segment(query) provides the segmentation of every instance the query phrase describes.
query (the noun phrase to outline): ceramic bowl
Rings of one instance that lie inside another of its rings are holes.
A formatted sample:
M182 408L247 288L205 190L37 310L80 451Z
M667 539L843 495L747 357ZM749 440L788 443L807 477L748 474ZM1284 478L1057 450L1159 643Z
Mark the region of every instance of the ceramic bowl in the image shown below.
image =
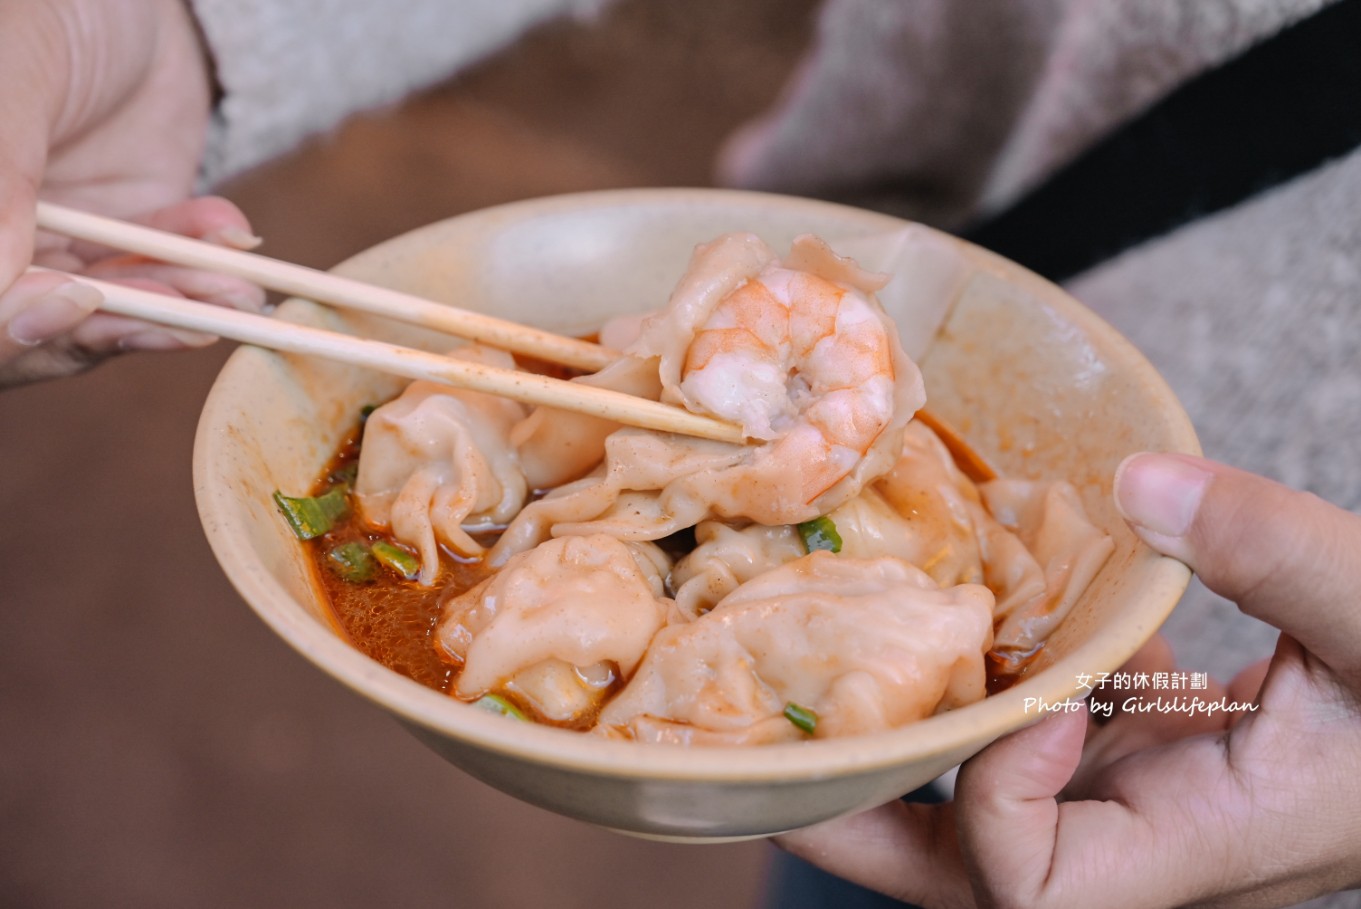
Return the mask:
M196 497L207 536L224 570L244 599L280 637L326 673L387 710L455 767L522 800L574 818L641 836L686 841L717 841L770 835L884 803L940 775L1001 736L1038 718L1035 698L1051 704L1081 693L1082 676L1119 668L1160 626L1189 581L1187 568L1142 546L1119 519L1111 503L1112 474L1124 455L1137 450L1199 451L1189 420L1160 376L1126 340L1059 288L1012 263L940 233L877 213L804 199L717 190L640 190L578 194L515 203L446 220L387 241L336 268L342 274L571 335L591 331L610 315L661 307L695 245L731 229L755 232L781 252L796 235L811 231L838 245L889 248L887 265L913 278L885 297L925 375L930 407L1006 475L1068 479L1077 485L1093 520L1113 535L1114 553L1021 684L970 706L878 735L739 749L640 745L509 721L431 691L367 659L338 636L315 587L309 561L271 503L271 491L308 489L352 423L359 406L395 395L403 381L339 364L243 347L232 355L213 388L201 418L194 455ZM449 339L372 317L344 314L295 299L281 307L281 317L435 350L448 349Z

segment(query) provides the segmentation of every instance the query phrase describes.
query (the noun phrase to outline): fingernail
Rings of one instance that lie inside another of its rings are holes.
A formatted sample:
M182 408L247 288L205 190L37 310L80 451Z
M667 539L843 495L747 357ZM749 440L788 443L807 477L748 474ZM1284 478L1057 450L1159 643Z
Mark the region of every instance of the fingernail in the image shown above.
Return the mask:
M217 340L217 336L205 333L181 329L151 329L120 337L117 346L122 351L171 351L189 348L201 348L212 344Z
M215 242L243 250L253 249L263 242L262 238L238 227L228 226L212 232L205 238L211 242Z
M263 292L233 291L223 295L222 300L230 307L237 310L256 313L262 312L266 302L266 296Z
M96 309L103 300L103 295L97 290L87 285L68 281L35 300L11 318L7 327L7 333L12 340L24 346L35 346L68 331Z
M1210 473L1190 462L1174 455L1140 453L1128 457L1120 464L1115 477L1115 503L1122 516L1132 524L1162 538L1180 538L1189 530L1211 477Z

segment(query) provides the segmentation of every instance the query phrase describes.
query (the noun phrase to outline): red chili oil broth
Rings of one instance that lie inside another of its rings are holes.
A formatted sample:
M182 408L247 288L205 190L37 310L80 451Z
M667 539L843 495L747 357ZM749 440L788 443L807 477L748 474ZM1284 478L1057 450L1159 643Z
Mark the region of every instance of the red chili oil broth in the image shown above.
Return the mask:
M370 544L381 539L396 542L391 536L365 527L350 496L350 510L329 532L304 544L311 557L317 584L329 605L334 625L356 649L398 673L441 692L448 691L457 669L441 658L433 636L439 615L438 598L444 586L450 583L471 588L487 573L480 562L464 562L449 558L442 559L440 579L434 587L424 587L378 565L372 581L354 582L344 579L328 565L329 554L335 547L354 541ZM362 427L358 427L341 445L310 494L319 496L342 479L353 477L358 464Z
M354 541L370 544L380 540L397 543L393 536L368 528L359 517L351 495L349 512L327 533L304 544L311 557L317 583L330 608L333 625L356 649L388 668L434 690L449 693L460 667L444 656L435 638L442 595L466 592L492 573L482 561L457 558L441 547L441 569L435 584L427 588L378 565L372 580L358 583L344 579L328 565L329 553L337 546ZM309 494L321 495L339 482L352 481L358 466L362 436L362 424L342 443ZM1017 674L1001 673L1004 664L991 652L987 659L987 691L994 694L1020 681L1035 654L1028 654L1019 667L1014 659L1007 668ZM961 458L962 440L952 434L951 454L975 476L983 459L968 449ZM693 534L686 532L659 542L674 559L684 554L680 549L694 548ZM504 691L498 692L528 716L547 723L527 704ZM595 717L583 717L570 724L569 728L589 728ZM496 534L479 537L479 542L488 547L495 542ZM552 371L537 363L534 371Z
M439 599L446 587L462 592L476 585L490 573L482 562L457 558L442 551L440 573L435 584L429 588L402 578L380 566L371 582L355 583L342 578L328 566L328 555L335 547L354 541L371 544L382 539L400 546L392 536L369 529L359 517L351 495L349 512L327 534L307 543L318 585L329 605L334 626L356 649L392 670L436 690L448 693L459 668L442 658L434 637L440 614ZM362 422L340 446L310 493L316 496L356 476L363 432ZM567 367L516 354L518 368L563 380L578 374ZM494 535L478 540L488 546L495 540ZM594 335L583 340L595 341Z

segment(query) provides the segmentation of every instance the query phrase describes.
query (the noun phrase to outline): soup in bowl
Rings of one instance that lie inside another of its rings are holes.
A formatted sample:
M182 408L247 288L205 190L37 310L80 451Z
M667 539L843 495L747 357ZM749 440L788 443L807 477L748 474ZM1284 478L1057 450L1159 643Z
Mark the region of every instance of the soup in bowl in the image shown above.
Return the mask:
M1046 707L1083 694L1087 679L1117 669L1157 630L1190 579L1185 566L1151 552L1124 526L1110 499L1115 467L1136 450L1198 451L1190 423L1162 379L1128 342L1060 289L1010 262L944 234L880 214L813 200L719 190L638 190L581 194L515 203L450 219L390 240L340 265L337 273L566 335L591 336L665 306L683 275L694 278L696 249L736 235L783 254L812 234L870 271L892 275L876 296L908 359L894 367L926 401L922 415L963 473L1063 486L1102 548L1040 640L1001 620L981 629L993 670L983 697L981 668L973 670L975 697L934 696L912 721L858 725L825 716L791 701L779 717L742 727L742 735L694 734L690 715L656 718L655 699L633 698L648 707L622 711L632 679L661 677L645 653L638 665L609 663L623 691L587 724L509 721L522 712L498 693L504 711L478 709L479 691L461 698L364 654L327 591L334 581L281 515L275 495L312 492L358 424L358 413L399 396L405 380L334 363L244 347L231 356L205 405L195 448L195 487L205 530L221 565L245 600L276 633L322 670L385 709L456 767L514 796L558 813L635 835L682 841L715 841L771 835L881 804L932 780L1001 736L1041 717ZM279 317L438 352L455 346L446 335L291 299ZM836 562L805 534L795 565L824 566L812 609L864 582L861 563ZM442 648L435 665L472 658L456 644L476 622L448 619L477 588L473 581L440 601L452 631L413 627L414 647ZM668 627L731 612L753 585L688 599L668 581L661 602L688 615L657 620ZM539 545L573 538L550 525L539 540L489 550L508 567ZM837 475L814 487L813 501L844 508L841 499L823 501L854 478ZM903 581L934 588L907 567L884 584L890 611ZM979 575L970 586L991 603L1001 583ZM582 551L596 536L580 534L571 545ZM792 466L798 489L808 481Z

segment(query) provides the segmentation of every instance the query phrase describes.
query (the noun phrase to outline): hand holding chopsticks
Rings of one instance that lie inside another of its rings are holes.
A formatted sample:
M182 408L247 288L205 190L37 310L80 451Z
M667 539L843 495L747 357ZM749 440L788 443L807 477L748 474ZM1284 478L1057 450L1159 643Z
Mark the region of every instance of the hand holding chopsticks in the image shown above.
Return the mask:
M158 260L243 278L266 288L328 304L368 312L547 361L590 371L598 370L617 358L617 353L588 342L442 304L391 289L370 285L326 272L295 264L40 201L37 205L37 226L61 235L135 253Z
M739 426L664 404L618 392L528 373L455 360L440 355L73 275L72 279L93 286L104 295L103 310L174 327L202 331L280 351L321 356L414 379L426 379L501 396L525 403L590 414L627 425L734 443L746 441ZM618 354L593 344L266 257L44 203L38 203L38 226L56 233L190 267L235 275L283 292L396 319L552 362L594 371L613 361Z
M627 425L735 443L744 442L740 427L671 406L606 389L572 383L537 374L487 366L370 339L366 339L79 276L69 277L94 287L104 295L103 310L169 326L207 332L280 351L320 356L409 378L430 380L505 397L522 402L591 414Z

